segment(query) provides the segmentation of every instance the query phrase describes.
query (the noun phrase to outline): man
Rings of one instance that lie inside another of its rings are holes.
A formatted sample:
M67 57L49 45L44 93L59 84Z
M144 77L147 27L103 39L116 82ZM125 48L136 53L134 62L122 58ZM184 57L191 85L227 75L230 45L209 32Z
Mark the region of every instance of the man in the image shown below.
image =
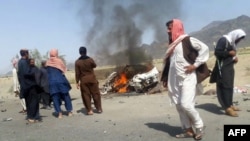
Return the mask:
M54 48L52 49L51 49L49 53L50 57L49 58L46 62L46 68L48 76L49 90L50 93L52 98L55 112L56 113L58 118L61 119L63 116L63 112L61 108L62 102L63 100L65 108L69 117L73 116L73 111L72 113L73 107L70 94L71 86L65 74L67 70L67 69L63 61L59 58L58 53L58 49Z
M29 67L28 71L24 74L25 82L25 94L24 94L27 110L27 121L30 123L34 123L37 121L41 121L41 117L39 111L39 103L41 90L40 85L40 72L39 68L35 65L35 60L32 58L30 58L29 61Z
M20 84L20 92L19 97L21 101L21 104L23 108L22 109L19 113L26 113L26 105L24 97L25 91L25 90L27 86L25 82L24 75L28 72L29 66L28 60L29 58L29 53L27 49L21 49L20 52L21 58L18 62L18 80Z
M174 19L166 23L168 35L169 35L169 46L166 53L165 64L164 69L162 75L161 81L163 81L163 86L168 88L168 92L172 103L175 104L177 111L179 115L181 124L184 132L175 136L178 138L193 137L196 139L201 139L203 134L204 126L203 120L201 118L198 111L195 108L195 99L197 82L196 69L207 61L209 57L209 48L203 43L195 38L191 37L184 33L183 23L178 19ZM188 55L187 48L192 48L196 53L197 57L192 61L195 63L190 63L188 60ZM196 128L194 133L193 128Z
M20 91L19 80L18 82L17 71L17 67L18 59L17 58L13 58L12 60L13 70L12 68L13 82L13 92L14 92L16 97L19 96Z
M80 47L79 50L80 55L81 55L75 62L75 78L77 86L77 89L81 88L80 89L83 103L87 111L87 115L93 115L93 111L91 105L91 99L93 98L95 109L96 107L97 113L102 113L101 97L98 84L99 84L94 73L94 68L96 67L96 63L94 61L91 57L87 56L87 49L84 47Z
M46 109L49 110L51 109L51 105L52 99L50 95L49 88L48 80L48 76L46 68L46 61L42 61L41 63L40 74L41 72L40 81L40 85L42 89L41 98L43 106L42 109Z
M224 35L219 39L215 48L215 52L214 53L217 59L215 65L212 76L215 76L216 87L217 91L217 97L220 104L225 110L226 114L233 117L237 117L238 115L237 111L241 110L233 105L233 97L234 77L234 64L238 62L238 59L236 55L236 46L241 40L245 38L246 34L242 29L237 29L230 32L226 35Z

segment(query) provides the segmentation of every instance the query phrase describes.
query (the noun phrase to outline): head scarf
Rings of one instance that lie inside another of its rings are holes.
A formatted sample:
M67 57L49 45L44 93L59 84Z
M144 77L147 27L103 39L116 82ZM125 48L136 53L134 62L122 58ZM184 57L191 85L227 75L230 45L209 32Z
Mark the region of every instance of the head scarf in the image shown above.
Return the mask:
M238 29L234 30L225 35L222 36L224 37L229 41L230 45L232 45L235 49L236 46L235 41L240 38L246 36L246 33L241 29Z
M180 36L184 34L184 29L182 21L178 19L173 19L172 35L172 37L173 42Z
M51 49L50 52L50 57L48 61L47 59L46 66L48 66L56 68L60 70L64 73L66 72L66 67L63 62L58 56L58 50L56 49Z
M184 33L184 28L182 23L181 20L177 19L173 19L172 35L172 39L173 41L168 47L168 49L167 49L165 58L168 58L173 52L177 44L179 44L187 35L188 37L188 35Z

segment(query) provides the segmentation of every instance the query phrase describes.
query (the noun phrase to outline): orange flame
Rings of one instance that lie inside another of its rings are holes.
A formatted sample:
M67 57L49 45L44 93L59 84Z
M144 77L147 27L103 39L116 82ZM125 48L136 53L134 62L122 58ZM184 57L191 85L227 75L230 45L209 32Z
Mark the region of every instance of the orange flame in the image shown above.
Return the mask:
M114 87L117 91L119 93L123 93L127 92L127 86L128 80L125 73L120 74L120 77L117 77L115 82L114 83Z

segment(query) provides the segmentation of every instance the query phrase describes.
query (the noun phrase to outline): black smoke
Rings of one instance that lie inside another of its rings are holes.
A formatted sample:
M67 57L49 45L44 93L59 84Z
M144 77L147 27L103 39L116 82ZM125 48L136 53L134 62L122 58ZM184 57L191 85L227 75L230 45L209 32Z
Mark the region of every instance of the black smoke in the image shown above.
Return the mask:
M154 33L153 41L161 44L167 41L167 37L165 23L169 20L173 18L180 18L181 0L95 0L89 1L85 0L85 4L87 3L91 6L92 14L94 18L93 23L91 27L88 31L85 40L89 52L94 55L99 64L108 65L106 64L115 65L132 64L136 64L144 62L152 61L153 57L151 56L150 52L145 52L145 48L142 47L142 36L146 30L151 29ZM86 12L82 12L81 14L86 14Z

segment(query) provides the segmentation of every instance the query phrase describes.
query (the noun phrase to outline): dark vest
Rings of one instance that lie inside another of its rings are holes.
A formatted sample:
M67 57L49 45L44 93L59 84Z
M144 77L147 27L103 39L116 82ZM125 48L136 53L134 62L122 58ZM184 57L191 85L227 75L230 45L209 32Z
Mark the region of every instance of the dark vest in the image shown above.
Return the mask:
M183 55L187 62L191 63L189 64L194 64L195 60L198 55L198 51L197 51L193 48L191 43L190 40L190 36L186 36L182 41L183 53ZM210 76L210 72L211 72L208 68L206 63L205 63L201 65L196 69L197 79L197 83L201 83L203 81L208 77ZM170 63L170 58L167 58L166 63L163 70L162 74L161 81L163 81L167 82L168 78L169 67Z

